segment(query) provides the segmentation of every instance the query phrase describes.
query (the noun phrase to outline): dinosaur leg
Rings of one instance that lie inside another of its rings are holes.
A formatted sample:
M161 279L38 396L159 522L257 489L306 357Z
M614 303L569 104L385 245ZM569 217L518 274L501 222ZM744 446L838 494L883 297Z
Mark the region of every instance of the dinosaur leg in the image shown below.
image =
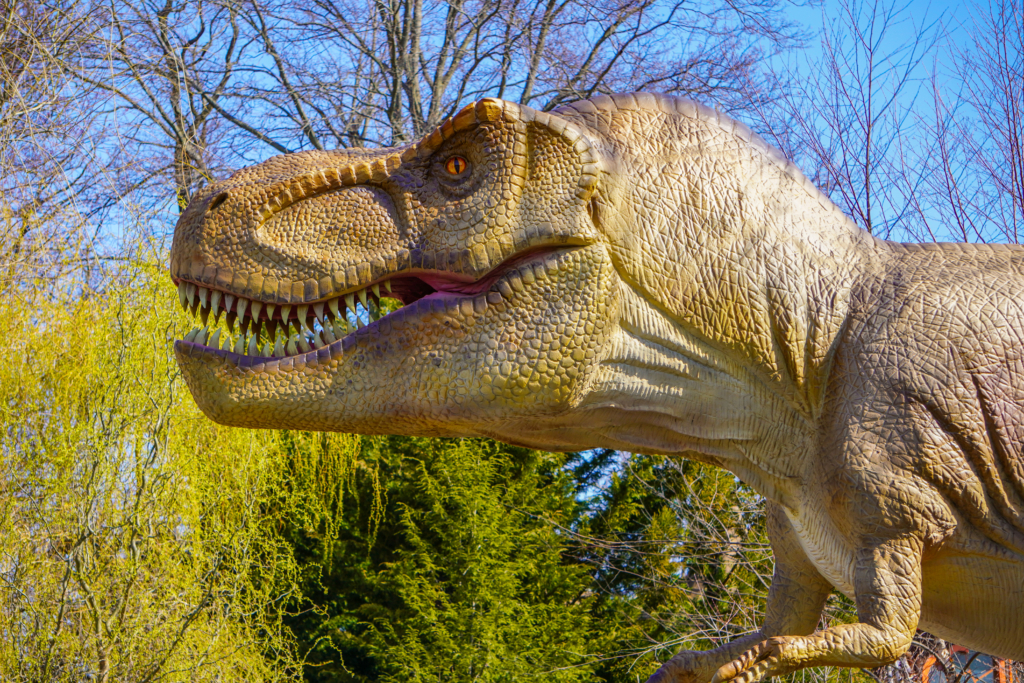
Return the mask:
M769 501L767 505L768 530L775 558L774 575L768 598L765 624L760 630L710 651L681 651L669 660L649 679L648 683L709 683L719 668L759 645L772 636L780 634L811 634L817 626L824 603L833 587L824 579L806 556L781 508Z
M875 667L892 662L906 651L914 635L920 614L921 596L921 541L911 535L879 542L858 552L854 581L855 596L860 623L838 626L805 636L786 635L767 638L718 670L712 683L752 683L809 666Z

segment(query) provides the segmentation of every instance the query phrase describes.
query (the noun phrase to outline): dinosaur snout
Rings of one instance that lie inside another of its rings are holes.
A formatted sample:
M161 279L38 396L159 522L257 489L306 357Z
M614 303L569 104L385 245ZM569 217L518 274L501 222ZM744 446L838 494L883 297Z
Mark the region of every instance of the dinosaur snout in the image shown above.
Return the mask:
M357 185L334 189L290 205L262 221L254 234L254 239L260 250L272 260L293 268L332 271L337 265L369 262L379 252L388 250L403 242L400 228L400 221L392 197L380 187Z

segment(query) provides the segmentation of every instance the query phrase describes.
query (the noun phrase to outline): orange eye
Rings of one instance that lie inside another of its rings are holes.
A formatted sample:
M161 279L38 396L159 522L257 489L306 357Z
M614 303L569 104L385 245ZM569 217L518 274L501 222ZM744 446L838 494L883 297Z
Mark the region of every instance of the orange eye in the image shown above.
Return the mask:
M445 170L452 175L460 175L465 172L468 167L468 163L466 159L460 156L456 155L447 159L445 163Z

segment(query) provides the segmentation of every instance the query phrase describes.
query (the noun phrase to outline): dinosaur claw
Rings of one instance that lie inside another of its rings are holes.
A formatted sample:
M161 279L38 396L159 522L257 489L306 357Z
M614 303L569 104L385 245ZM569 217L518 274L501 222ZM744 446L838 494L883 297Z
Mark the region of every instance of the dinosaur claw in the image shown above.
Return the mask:
M770 658L757 663L734 680L734 683L756 683L767 678L775 673L775 669L778 662L777 658Z
M783 673L779 666L780 660L780 650L782 642L775 638L771 638L760 643L744 652L735 659L720 667L712 678L710 683L757 683L769 677Z

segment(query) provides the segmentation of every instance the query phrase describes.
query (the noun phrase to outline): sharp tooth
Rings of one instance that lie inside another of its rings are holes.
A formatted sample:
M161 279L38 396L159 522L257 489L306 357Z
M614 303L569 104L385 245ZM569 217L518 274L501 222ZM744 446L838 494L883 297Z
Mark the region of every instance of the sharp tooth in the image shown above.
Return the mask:
M268 341L264 346L262 353L263 357L271 357L273 353L273 350L271 345Z
M301 351L307 354L311 349L308 343L303 334L297 335L298 339L298 345Z
M251 335L247 347L247 355L256 356L258 352L258 343L256 335Z
M289 322L291 307L290 305L282 305L281 310L280 317L283 322L287 323Z
M339 298L333 298L328 303L328 307L334 319L337 320L342 317L339 311Z
M180 282L178 286L178 297L180 303L183 308L187 308L188 299L186 293L186 285L184 282Z
M186 296L190 307L194 305L195 301L196 290L196 286L192 283L188 283L186 286Z
M209 292L205 287L198 287L198 294L201 308L207 308L207 300Z
M260 301L254 301L251 305L250 310L250 314L253 320L256 321L259 319L259 315L262 309L263 305Z
M207 326L205 326L200 332L195 339L196 343L205 345L207 337L209 330Z
M365 288L358 292L358 297L360 302L362 303L363 307L368 309L367 298L367 292Z
M520 292L524 291L523 283L518 271L512 271L507 277L507 279L512 288L516 292Z
M327 342L329 344L333 344L337 339L330 326L324 325L322 332L323 337Z
M266 304L266 313L268 320L272 318L276 309L276 305L272 304Z
M193 342L199 332L199 328L194 328L184 336L184 341Z
M386 280L384 284L386 290L390 295L392 292L392 286L390 280Z
M308 329L308 323L307 319L308 313L308 306L304 305L300 305L297 309L298 320L300 325L304 329Z
M316 319L322 323L324 320L324 302L319 302L313 305L314 314L316 317Z
M236 298L233 294L226 294L224 298L224 306L225 310L229 311L233 311Z
M220 311L220 302L222 295L221 291L215 290L211 293L210 306L211 312L214 316L216 320L218 316Z
M334 327L334 332L337 338L342 338L348 334L348 328L347 321L343 318L340 317L335 320Z
M350 294L345 295L345 301L348 308L355 314L356 312L355 297L353 293L348 293Z
M319 331L313 334L312 340L315 348L319 348L325 346L325 343L321 336Z
M375 284L373 285L372 286L372 291L375 297L380 298L380 286L379 284Z
M212 335L209 340L207 345L213 348L220 349L220 341L221 329L217 328Z
M246 319L246 313L248 302L248 300L242 297L239 297L237 302L236 311L238 318L242 321L242 325Z
M283 357L285 354L285 352L281 337L277 337L274 345L273 352L273 357Z
M294 336L287 341L286 350L287 355L294 355L298 353L298 349L296 343L296 339Z
M230 335L224 334L223 350L227 351L231 351L232 344L231 340Z
M245 347L244 343L245 337L244 333L239 335L233 350L235 354L241 355L245 355Z

